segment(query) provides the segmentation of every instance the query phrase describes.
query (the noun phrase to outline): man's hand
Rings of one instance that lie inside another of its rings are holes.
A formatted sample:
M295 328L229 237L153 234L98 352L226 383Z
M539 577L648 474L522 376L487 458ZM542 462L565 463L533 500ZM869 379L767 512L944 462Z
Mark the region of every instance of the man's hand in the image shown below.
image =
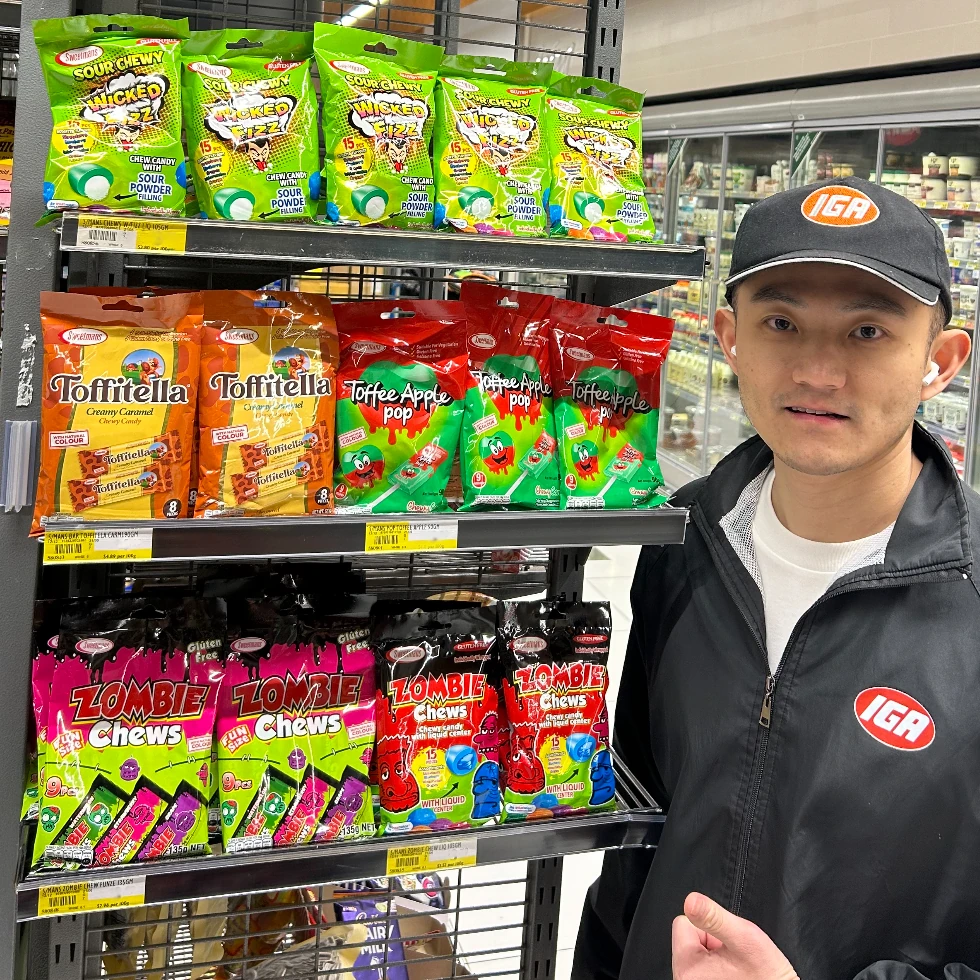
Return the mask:
M752 922L735 916L707 897L696 892L688 895L684 904L684 915L674 918L672 930L672 967L674 980L799 980L793 967L768 936Z

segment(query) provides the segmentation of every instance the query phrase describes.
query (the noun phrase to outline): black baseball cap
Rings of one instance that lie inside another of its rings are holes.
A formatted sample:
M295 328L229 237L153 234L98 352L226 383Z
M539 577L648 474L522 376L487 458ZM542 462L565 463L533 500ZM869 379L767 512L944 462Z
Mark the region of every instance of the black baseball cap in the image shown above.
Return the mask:
M854 177L822 181L775 194L754 204L742 218L734 243L731 266L726 285L726 297L731 304L734 287L746 277L758 271L782 265L809 262L838 264L859 268L880 277L930 307L942 302L947 323L951 316L950 271L942 234L934 221L914 203L873 182Z

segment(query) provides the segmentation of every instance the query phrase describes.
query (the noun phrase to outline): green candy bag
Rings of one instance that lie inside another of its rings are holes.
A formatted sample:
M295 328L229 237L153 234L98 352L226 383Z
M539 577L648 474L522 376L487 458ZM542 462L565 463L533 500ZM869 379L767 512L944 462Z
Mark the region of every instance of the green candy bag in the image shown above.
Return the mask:
M550 317L552 372L561 477L562 508L626 509L657 507L668 498L656 454L659 416L661 371L669 350L673 320L643 312L593 306L555 299Z
M54 120L42 194L49 212L74 209L174 216L183 214L186 176L181 138L180 57L182 40L188 36L188 21L117 14L38 20L33 26Z
M537 238L546 234L546 213L550 176L547 151L541 128L546 88L553 71L551 64L510 62L496 57L448 56L441 67L436 99L437 112L434 149L436 192L435 227L446 225L463 232Z
M311 76L312 38L308 32L250 30L194 31L183 47L183 106L192 174L201 216L215 219L275 221L313 219L320 187L316 97Z
M553 301L553 296L506 289L473 280L464 281L460 291L467 317L467 341L470 371L476 383L467 390L461 438L461 475L464 493L463 510L506 507L516 509L555 509L559 501L559 478L549 361L548 315Z
M548 213L551 236L615 242L653 242L656 231L645 196L642 174L642 94L595 78L562 76L550 85L546 102L545 128L552 168Z
M434 122L433 93L443 48L363 30L318 22L314 26L314 48L320 77L323 106L325 213L327 222L344 225L377 225L394 228L430 229L433 221L433 176L429 150Z

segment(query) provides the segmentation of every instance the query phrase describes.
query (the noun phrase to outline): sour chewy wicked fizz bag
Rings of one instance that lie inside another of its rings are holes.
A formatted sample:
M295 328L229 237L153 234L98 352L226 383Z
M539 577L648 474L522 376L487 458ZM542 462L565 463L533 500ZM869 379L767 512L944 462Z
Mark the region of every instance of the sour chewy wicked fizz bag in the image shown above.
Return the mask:
M447 510L445 491L459 437L466 389L471 380L467 367L465 316L462 303L450 301L367 301L334 306L341 338L341 362L337 408L337 471L335 476L337 511L389 513L427 513Z
M503 677L502 687L507 726L501 747L504 775L504 820L534 819L583 810L602 810L615 808L615 783L609 751L609 728L606 698L611 620L608 602L569 604L548 600L529 602L505 602L500 606L497 649Z
M40 299L44 346L41 463L32 535L40 533L47 521L68 518L85 521L186 517L199 368L202 310L199 292L146 297L43 292Z
M183 215L186 175L181 138L180 59L181 39L188 37L188 21L120 14L37 20L33 28L55 121L44 180L44 199L49 210L80 209L166 215Z
M553 297L504 289L467 279L461 286L461 298L467 313L467 341L470 370L476 384L467 390L461 441L461 460L465 510L491 506L530 509L557 508L559 475L553 413L547 318Z
M316 645L303 629L295 612L280 612L269 601L254 601L230 628L226 677L217 718L218 772L224 849L233 852L373 834L374 824L367 773L375 737L375 690L373 657L369 649L347 650L330 644Z
M545 235L547 198L550 176L547 150L542 131L545 92L552 73L552 65L541 63L514 63L503 59L462 55L447 57L441 67L437 95L437 119L433 155L436 186L435 227L447 226L464 232L532 237Z
M308 32L237 30L194 32L183 48L183 104L189 156L193 164L193 184L201 214L207 218L277 221L314 218L320 183L316 97L311 78L312 38Z
M667 499L656 454L660 391L660 373L669 348L673 320L634 311L589 306L557 299L552 306L552 375L555 392L555 418L560 451L562 505L566 508L598 508L617 509L658 506Z
M325 152L324 171L326 220L331 223L429 229L433 219L433 176L429 150L434 122L433 92L444 51L439 47L373 32L317 22L314 26L314 46L321 83Z
M630 242L655 240L655 229L645 197L641 159L642 137L642 94L594 78L567 76L551 82L546 101L545 126L552 168L549 219L551 235L592 240Z
M337 335L329 300L325 296L282 292L210 291L205 294L205 327L201 366L199 477L196 510L197 517L317 514L330 513L332 506L334 409L337 359Z
M207 787L215 706L221 674L216 667L184 652L173 620L156 609L134 609L131 600L106 600L92 614L68 618L62 625L46 712L47 752L34 859L37 869L89 867L205 852L207 845Z
M499 777L497 699L491 656L494 634L494 612L478 607L451 610L415 611L377 623L372 638L380 673L377 758L380 781L380 822L383 833L402 833L481 825L499 815Z

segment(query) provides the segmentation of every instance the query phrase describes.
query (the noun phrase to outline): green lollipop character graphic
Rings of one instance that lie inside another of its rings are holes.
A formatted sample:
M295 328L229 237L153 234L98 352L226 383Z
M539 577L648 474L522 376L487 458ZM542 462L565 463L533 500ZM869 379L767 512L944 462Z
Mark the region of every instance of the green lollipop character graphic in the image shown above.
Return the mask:
M573 444L571 448L571 456L576 472L584 479L594 480L599 472L598 449L595 443L589 440L583 440Z
M346 452L341 458L341 469L344 477L350 485L359 489L368 489L374 486L375 482L381 479L384 471L385 461L383 455L374 445L369 444L363 447Z
M505 473L514 465L515 455L514 442L505 431L497 431L481 439L479 447L481 457L489 470L493 473Z

